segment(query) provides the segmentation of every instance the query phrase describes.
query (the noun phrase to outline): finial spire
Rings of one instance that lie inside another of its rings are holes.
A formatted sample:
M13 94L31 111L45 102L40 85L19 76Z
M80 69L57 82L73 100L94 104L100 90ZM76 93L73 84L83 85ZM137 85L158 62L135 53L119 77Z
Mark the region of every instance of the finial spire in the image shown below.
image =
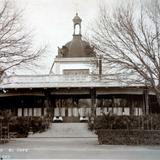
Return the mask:
M77 15L78 15L79 7L79 2L78 1L74 1L73 5L74 3L74 7L76 14Z

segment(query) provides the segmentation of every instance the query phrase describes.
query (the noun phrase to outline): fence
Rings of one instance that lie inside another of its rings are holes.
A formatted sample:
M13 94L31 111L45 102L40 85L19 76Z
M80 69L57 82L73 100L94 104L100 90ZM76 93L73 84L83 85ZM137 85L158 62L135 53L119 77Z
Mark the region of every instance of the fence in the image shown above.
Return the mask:
M4 122L1 118L0 123L0 143L3 144L1 143L5 143L9 142L10 137L9 132L9 122Z

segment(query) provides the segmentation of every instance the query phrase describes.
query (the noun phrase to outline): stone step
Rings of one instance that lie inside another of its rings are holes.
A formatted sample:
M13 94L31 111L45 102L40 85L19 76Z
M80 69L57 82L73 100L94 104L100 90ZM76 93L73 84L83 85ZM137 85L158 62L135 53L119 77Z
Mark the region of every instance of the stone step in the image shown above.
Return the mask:
M31 137L43 137L41 138L50 137L58 137L56 138L61 137L97 137L95 133L89 130L88 129L88 124L86 123L53 123L49 126L51 127L46 131L42 133L38 133L30 135L28 136Z

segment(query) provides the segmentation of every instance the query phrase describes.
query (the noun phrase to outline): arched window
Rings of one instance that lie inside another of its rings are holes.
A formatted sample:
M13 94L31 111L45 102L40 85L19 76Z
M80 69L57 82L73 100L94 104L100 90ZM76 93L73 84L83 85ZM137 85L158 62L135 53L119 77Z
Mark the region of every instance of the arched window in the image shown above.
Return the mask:
M79 35L80 33L80 26L81 25L77 24L75 26L75 35Z

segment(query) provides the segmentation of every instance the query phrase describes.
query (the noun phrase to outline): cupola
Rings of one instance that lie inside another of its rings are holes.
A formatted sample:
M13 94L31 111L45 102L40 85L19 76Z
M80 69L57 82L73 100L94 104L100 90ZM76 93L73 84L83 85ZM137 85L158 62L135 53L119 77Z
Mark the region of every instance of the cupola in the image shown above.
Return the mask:
M58 57L65 57L63 58L71 57L69 58L74 57L91 57L95 56L95 51L94 53L93 47L91 47L89 43L83 40L82 41L81 28L81 24L82 20L79 16L77 12L76 15L73 19L73 39L60 48L58 48Z

